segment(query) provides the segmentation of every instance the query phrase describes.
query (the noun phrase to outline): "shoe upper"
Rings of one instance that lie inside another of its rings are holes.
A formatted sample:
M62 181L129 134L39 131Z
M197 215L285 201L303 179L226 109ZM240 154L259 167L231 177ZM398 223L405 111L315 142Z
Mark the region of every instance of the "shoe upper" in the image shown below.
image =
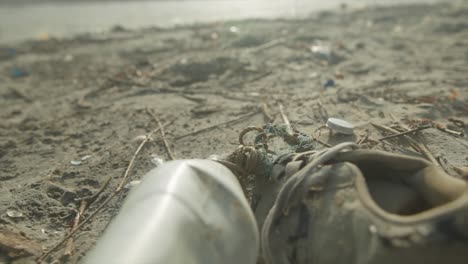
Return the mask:
M308 166L314 161L306 160L298 160L291 162L283 170L283 178L276 182L272 181L258 183L259 188L256 192L261 194L259 205L255 209L258 223L262 227L262 245L266 263L354 263L358 264L389 263L465 263L468 258L468 196L467 185L464 181L451 177L434 165L420 158L368 150L353 150L338 153L322 165ZM295 183L290 183L291 178L297 179ZM291 191L285 194L283 189L287 189Z

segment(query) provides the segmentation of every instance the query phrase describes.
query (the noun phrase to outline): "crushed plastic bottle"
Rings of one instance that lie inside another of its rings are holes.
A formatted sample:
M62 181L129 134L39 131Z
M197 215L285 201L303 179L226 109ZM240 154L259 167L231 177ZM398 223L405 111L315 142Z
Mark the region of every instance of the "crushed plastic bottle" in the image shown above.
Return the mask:
M131 190L121 210L92 251L87 256L84 263L91 264L105 263L122 264L157 264L161 263L224 264L256 264L259 248L259 234L254 216L238 181L231 171L216 161L208 160L179 160L165 163L149 172L140 183Z

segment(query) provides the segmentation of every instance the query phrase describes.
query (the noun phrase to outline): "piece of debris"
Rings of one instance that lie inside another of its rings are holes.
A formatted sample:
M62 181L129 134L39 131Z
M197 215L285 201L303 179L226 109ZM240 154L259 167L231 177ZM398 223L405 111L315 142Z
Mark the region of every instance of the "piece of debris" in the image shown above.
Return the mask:
M71 164L75 166L77 166L81 165L82 161L80 160L74 160L70 161Z
M8 217L13 218L21 218L25 215L23 213L15 210L7 210L6 214L7 214Z
M231 26L229 29L230 32L236 34L240 32L238 31L240 31L238 27L235 26Z
M124 27L124 26L117 24L115 25L111 28L111 32L124 32L128 30Z
M37 256L41 254L42 250L41 246L37 243L21 235L11 231L5 229L0 226L0 248L11 258L15 258L31 256Z
M418 132L422 130L428 129L433 127L430 125L424 125L419 127L418 127L414 129L410 130L395 134L384 137L379 139L379 141L381 141L393 138Z
M86 155L81 158L82 159L76 160L72 160L70 163L75 166L78 166L82 164L82 163L93 156L90 155Z
M159 155L155 154L152 154L151 157L151 161L155 166L159 166L163 164L164 163L164 159L162 159Z
M199 106L190 110L190 111L194 116L199 117L209 115L214 113L219 112L223 110L221 106L217 105L206 105L202 106Z
M335 71L334 74L335 78L339 80L343 80L345 78L343 73L339 72L340 71Z
M17 67L13 67L15 68L10 69L10 77L13 78L22 78L27 76L30 74L25 70Z
M328 61L331 56L331 51L329 47L324 45L320 43L319 43L312 45L310 48L311 52L315 54L319 59L326 60Z
M464 137L464 132L462 131L457 131L450 129L445 126L436 123L435 126L438 130L451 135L459 138Z
M192 95L188 94L181 94L181 96L187 99L195 102L200 104L205 103L206 103L207 100L208 99L203 96Z
M145 141L147 136L145 135L139 135L132 139L133 142L141 143L141 142ZM152 139L149 139L149 141L152 141Z
M334 87L335 85L335 81L333 79L329 79L324 83L323 87L325 91L326 90L331 87Z
M140 184L142 182L139 180L133 180L135 181L131 181L127 183L124 187L126 189L130 189Z
M81 160L84 161L92 157L91 155L86 155L82 157Z
M354 133L354 125L344 120L336 118L328 118L326 125L329 129L335 132L342 134L349 135L353 135Z
M456 126L462 128L466 127L466 126L465 122L459 119L453 118L448 118L448 120L454 124Z

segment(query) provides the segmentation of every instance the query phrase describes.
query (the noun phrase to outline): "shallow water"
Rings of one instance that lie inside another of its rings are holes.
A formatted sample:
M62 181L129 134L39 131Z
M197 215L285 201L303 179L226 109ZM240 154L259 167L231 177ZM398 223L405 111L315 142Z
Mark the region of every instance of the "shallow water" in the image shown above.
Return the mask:
M440 2L440 0L351 0L346 1L340 0L240 0L188 0L184 1L148 1L116 2L72 3L52 3L17 5L0 4L0 42L9 42L41 37L49 35L64 37L86 32L95 32L107 30L113 26L120 25L130 29L153 26L159 26L164 27L182 24L251 18L303 17L313 12L338 8L341 3L346 2L350 7L355 8L378 4L386 5L391 4L425 2Z

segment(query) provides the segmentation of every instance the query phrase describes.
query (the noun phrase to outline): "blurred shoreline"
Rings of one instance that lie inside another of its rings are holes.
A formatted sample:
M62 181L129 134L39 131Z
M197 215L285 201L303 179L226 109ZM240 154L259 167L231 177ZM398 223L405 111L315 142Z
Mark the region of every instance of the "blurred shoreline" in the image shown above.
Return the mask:
M442 0L431 0L427 1L417 0L352 0L347 1L339 0L320 1L304 0L249 0L178 0L148 1L82 0L78 1L66 0L18 0L0 0L0 43L8 43L41 38L45 36L60 37L71 37L78 34L104 32L117 25L127 29L136 29L148 27L170 27L180 25L249 19L301 18L317 12L328 10L336 10L345 2L349 9L357 9L369 6L420 3L431 3L442 2Z

